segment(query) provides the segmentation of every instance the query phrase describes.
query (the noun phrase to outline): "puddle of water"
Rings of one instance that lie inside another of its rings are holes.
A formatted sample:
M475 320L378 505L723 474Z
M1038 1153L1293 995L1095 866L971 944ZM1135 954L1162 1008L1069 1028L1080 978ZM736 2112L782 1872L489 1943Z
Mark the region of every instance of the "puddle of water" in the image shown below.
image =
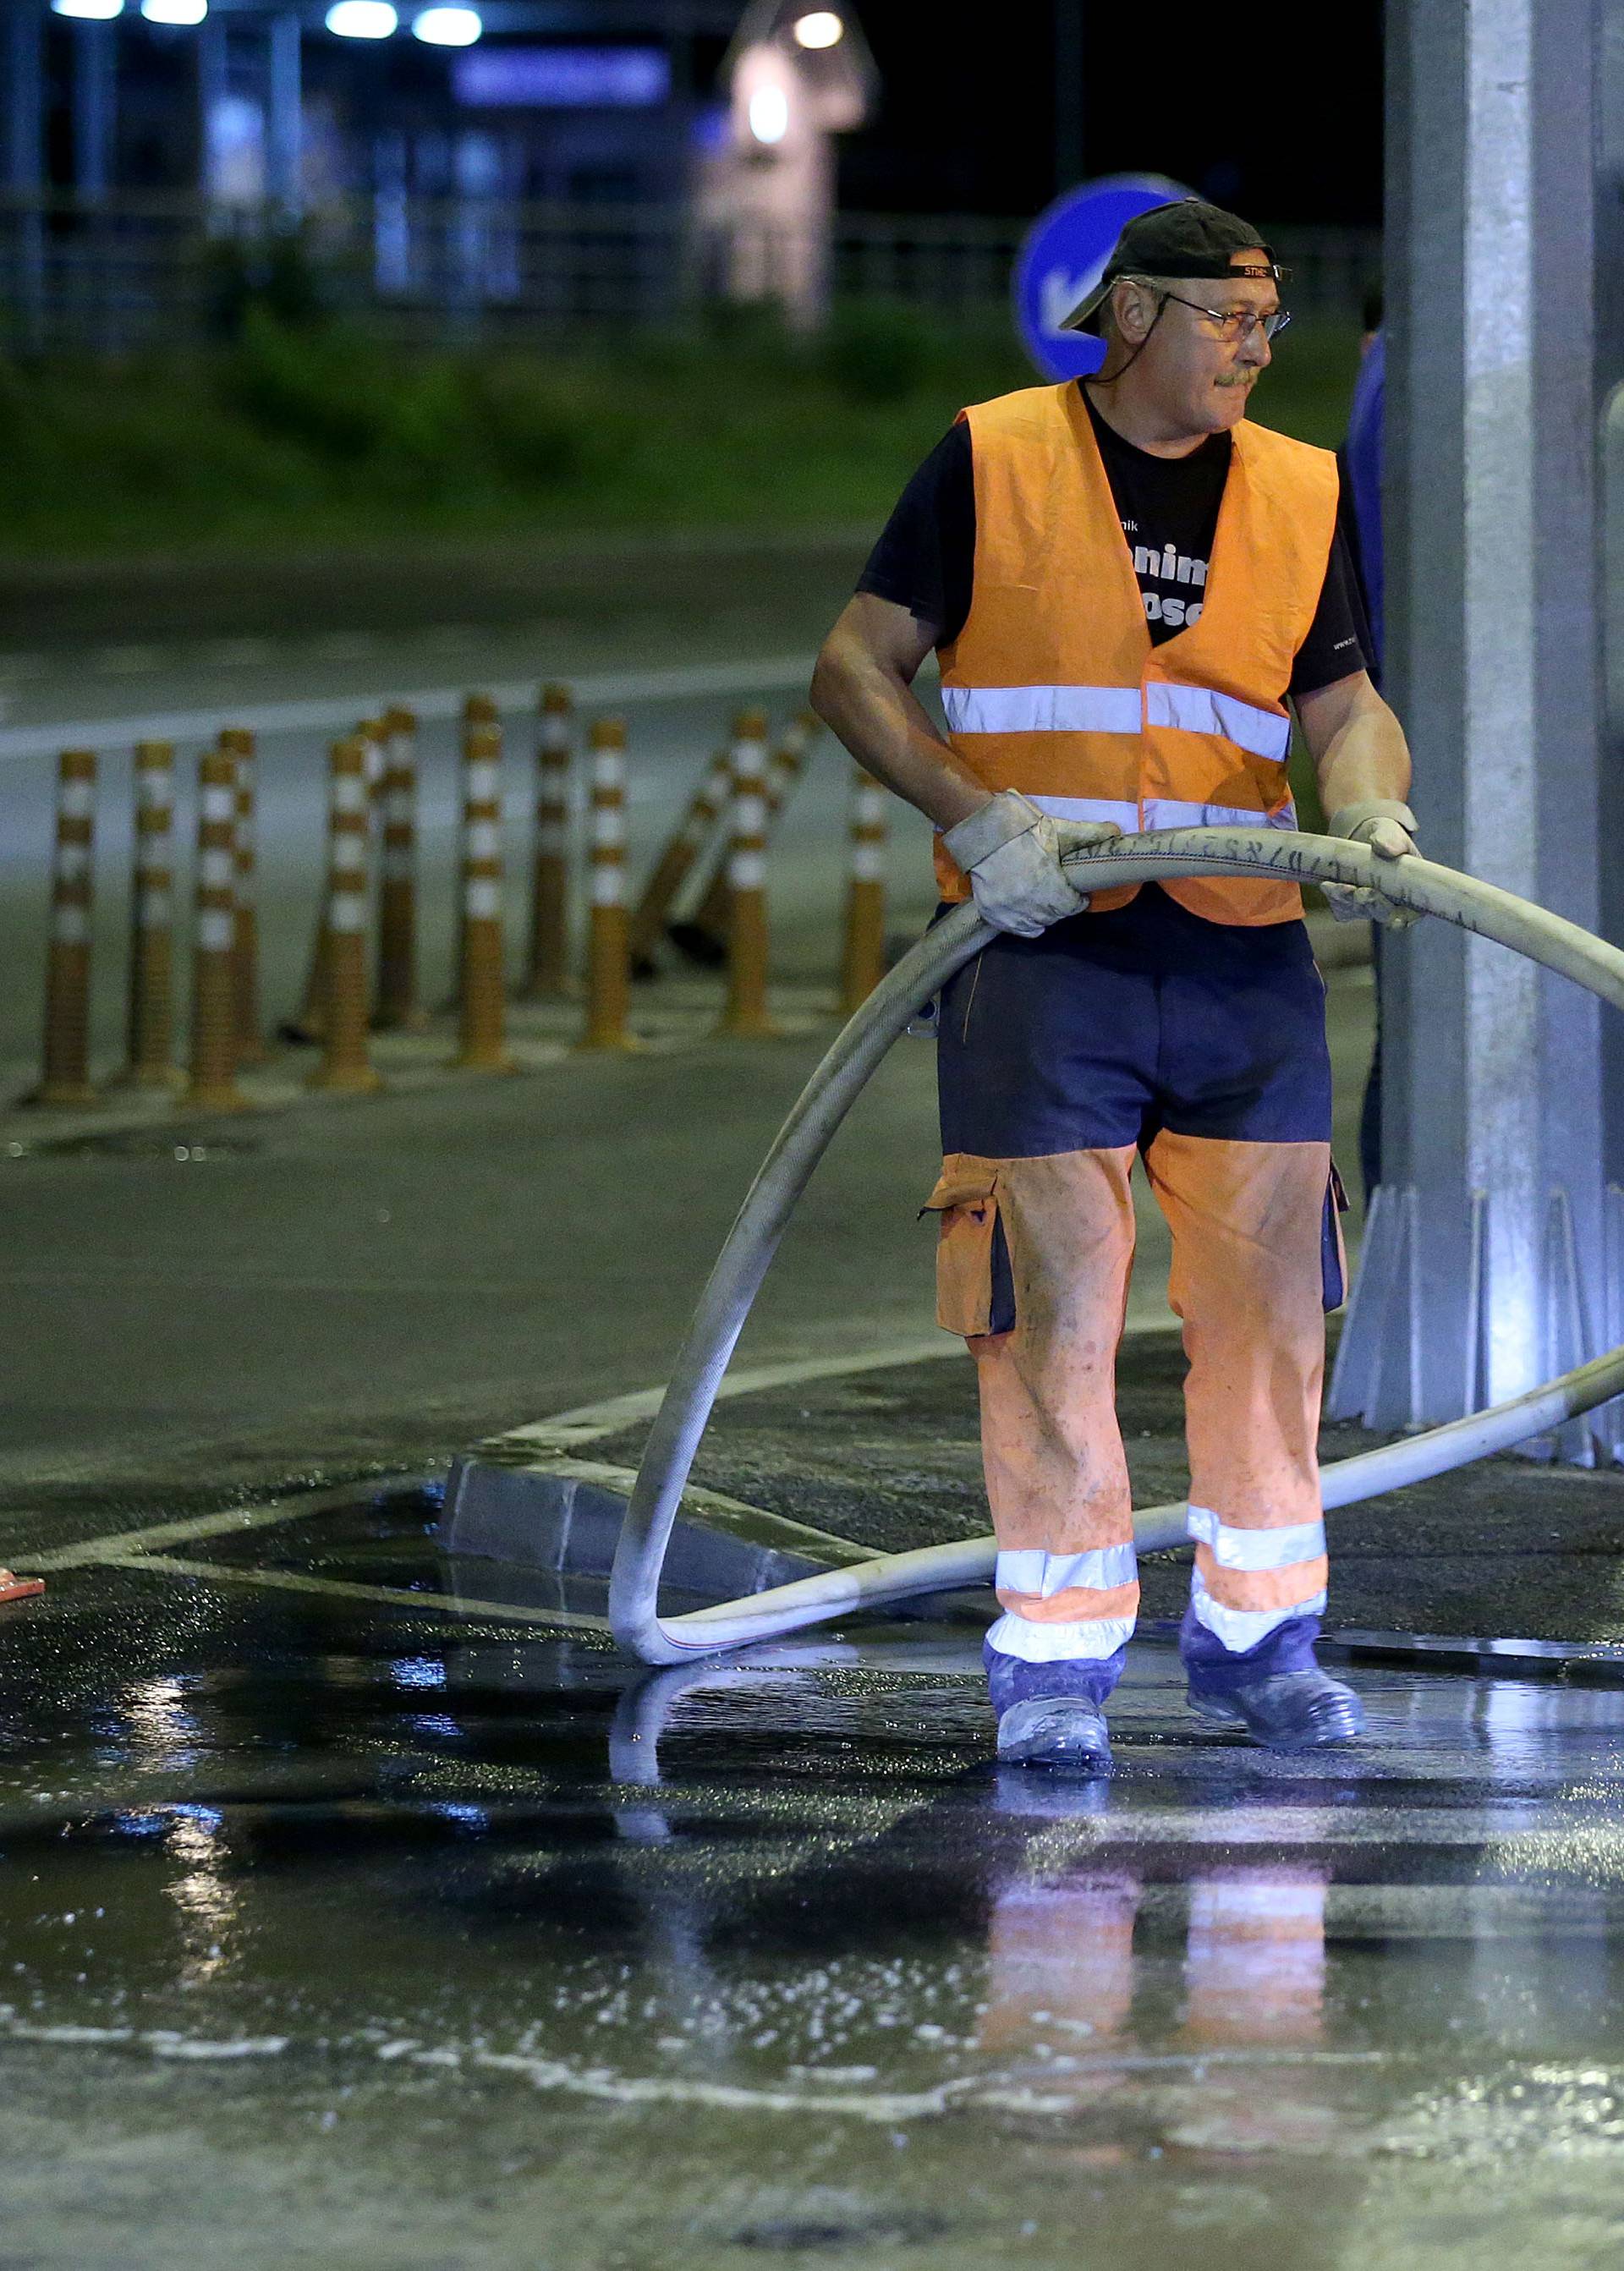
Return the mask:
M1095 1786L995 1771L972 1634L919 1624L780 1644L753 1660L633 1679L603 1648L340 1600L86 1569L60 1576L26 1688L0 1722L0 2074L78 2139L136 2120L148 2155L173 2156L170 2197L237 2204L274 2169L276 2213L243 2221L243 2262L292 2260L311 2141L339 2138L359 2223L334 2252L346 2261L509 2263L524 2231L561 2234L552 2262L704 2265L772 2253L961 2263L1074 2263L1079 2228L1132 2271L1202 2236L1276 2260L1498 2263L1514 2241L1556 2264L1605 2260L1624 2156L1624 1843L1612 1833L1624 1777L1615 1699L1554 1686L1360 1671L1375 1734L1357 1754L1273 1760L1188 1721L1169 1650L1146 1646L1115 1709L1121 1770ZM396 1492L324 1519L198 1545L195 1555L438 1577L430 1499ZM13 2246L84 2210L65 2176L14 2223ZM177 2208L161 2211L166 2262L212 2261ZM497 2203L477 2230L436 2220L447 2189Z

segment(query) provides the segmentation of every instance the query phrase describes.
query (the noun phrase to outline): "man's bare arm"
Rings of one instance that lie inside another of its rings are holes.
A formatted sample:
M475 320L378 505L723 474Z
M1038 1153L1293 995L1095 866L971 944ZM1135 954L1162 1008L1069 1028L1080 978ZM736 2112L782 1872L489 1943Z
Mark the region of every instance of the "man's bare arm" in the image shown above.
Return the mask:
M820 651L811 683L810 704L860 764L944 830L988 803L990 793L939 733L911 689L913 677L935 641L935 631L901 606L870 593L860 593L845 607Z
M1296 699L1297 715L1316 769L1322 799L1327 815L1375 798L1403 802L1411 785L1411 756L1401 725L1365 673L1361 671Z

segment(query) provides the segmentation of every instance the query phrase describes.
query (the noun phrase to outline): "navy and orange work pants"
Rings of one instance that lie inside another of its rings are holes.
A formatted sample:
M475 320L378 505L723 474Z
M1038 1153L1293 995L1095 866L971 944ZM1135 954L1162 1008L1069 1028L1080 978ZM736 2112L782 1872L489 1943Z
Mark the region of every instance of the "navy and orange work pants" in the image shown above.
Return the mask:
M1173 1234L1169 1302L1184 1324L1189 1533L1196 1546L1184 1651L1216 1684L1309 1663L1328 1575L1316 1458L1326 1308L1341 1301L1343 1263L1330 1148L1331 1088L1321 982L1301 922L1255 927L1213 924L1148 885L1125 907L1068 919L1032 941L1000 934L944 987L940 1010L939 1077L943 1167L928 1206L939 1212L938 1321L965 1338L978 1366L986 1480L997 1539L996 1593L1003 1612L988 1636L988 1663L1025 1668L1014 1692L1109 1692L1139 1603L1129 1478L1114 1406L1114 1371L1136 1240L1130 1173L1137 1158Z

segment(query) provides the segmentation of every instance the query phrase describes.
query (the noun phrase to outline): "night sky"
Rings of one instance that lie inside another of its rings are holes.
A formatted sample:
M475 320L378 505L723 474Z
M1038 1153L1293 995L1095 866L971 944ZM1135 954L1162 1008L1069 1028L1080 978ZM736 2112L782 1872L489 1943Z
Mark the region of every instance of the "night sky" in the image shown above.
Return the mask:
M1084 3L1085 172L1145 169L1166 174L1257 221L1377 225L1382 197L1382 0L1356 0L1335 12L1332 44L1307 15ZM1003 6L966 5L964 0L854 0L884 81L883 108L872 125L841 143L841 203L850 209L1026 215L1042 207L1054 192L1052 0L1005 0ZM1270 36L1283 20L1293 27L1285 38Z

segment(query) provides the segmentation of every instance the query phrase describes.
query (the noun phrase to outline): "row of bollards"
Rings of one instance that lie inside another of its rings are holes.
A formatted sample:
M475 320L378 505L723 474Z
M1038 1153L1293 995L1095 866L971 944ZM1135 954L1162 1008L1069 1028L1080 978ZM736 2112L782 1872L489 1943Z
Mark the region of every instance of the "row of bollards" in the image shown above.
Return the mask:
M570 970L570 821L574 753L569 689L548 684L540 698L529 935L518 997L533 1001L585 996L582 1049L631 1049L630 979L649 971L657 942L688 932L727 972L720 1031L744 1039L770 1037L766 870L771 834L795 791L815 720L793 719L771 749L765 712L741 711L726 748L711 759L634 905L627 893L627 731L619 719L597 719L588 730L585 985ZM137 745L127 1061L121 1083L176 1091L190 1111L244 1109L238 1072L269 1061L261 1020L256 742L250 731L227 727L199 760L190 1068L175 1064L174 748L163 741ZM310 1087L359 1096L383 1085L369 1054L369 1031L421 1031L428 1021L418 997L416 719L396 707L333 744L329 756L325 877L302 1005L287 1035L321 1045ZM456 1008L459 1068L497 1074L516 1068L506 1043L501 724L491 697L473 694L465 704L461 732ZM94 1105L89 1060L90 944L96 756L78 748L59 758L42 1079L29 1101L63 1107ZM859 771L853 782L839 1001L848 1013L884 972L884 793ZM376 979L369 990L374 815L378 832ZM672 924L672 911L697 874L700 890L690 923Z

